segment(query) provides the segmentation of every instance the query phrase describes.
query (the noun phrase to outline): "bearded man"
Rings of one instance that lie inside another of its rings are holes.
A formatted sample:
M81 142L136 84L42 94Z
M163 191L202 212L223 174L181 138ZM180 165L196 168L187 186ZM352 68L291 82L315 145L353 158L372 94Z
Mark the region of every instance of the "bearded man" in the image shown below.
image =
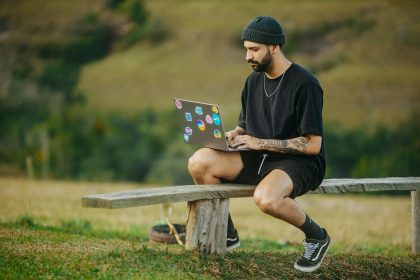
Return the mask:
M242 184L255 184L254 200L257 206L265 213L299 228L305 235L303 256L295 262L294 267L302 272L312 272L319 268L330 245L330 238L326 230L313 221L296 202L295 198L317 188L324 178L326 167L323 134L322 109L323 105L323 91L317 79L305 69L287 59L283 52L285 38L281 25L271 16L258 16L247 25L242 34L241 39L246 50L246 60L254 70L248 77L243 88L241 100L242 108L236 128L226 133L230 146L240 150L235 152L228 152L205 148L196 151L189 161L189 172L197 184L216 184L228 182ZM240 246L239 237L229 214L227 238L227 249L231 250Z

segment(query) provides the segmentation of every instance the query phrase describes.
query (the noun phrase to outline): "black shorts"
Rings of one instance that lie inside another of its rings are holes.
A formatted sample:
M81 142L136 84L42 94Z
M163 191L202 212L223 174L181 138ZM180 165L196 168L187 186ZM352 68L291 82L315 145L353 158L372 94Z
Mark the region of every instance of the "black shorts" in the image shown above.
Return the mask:
M300 196L306 193L310 190L314 190L321 184L325 174L325 168L323 168L316 156L291 155L265 151L249 150L251 151L239 151L244 167L236 178L230 181L222 179L222 182L228 182L232 183L256 185L271 171L275 169L279 169L287 173L293 182L293 191L290 197L293 198Z

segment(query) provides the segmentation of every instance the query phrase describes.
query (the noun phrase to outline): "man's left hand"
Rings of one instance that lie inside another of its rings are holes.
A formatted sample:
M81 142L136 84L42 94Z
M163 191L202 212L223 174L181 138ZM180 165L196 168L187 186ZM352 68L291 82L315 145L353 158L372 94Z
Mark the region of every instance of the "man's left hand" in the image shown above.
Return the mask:
M232 148L236 148L239 150L247 149L258 150L260 149L259 141L260 139L247 135L239 135L234 138L234 139L230 144L230 145Z

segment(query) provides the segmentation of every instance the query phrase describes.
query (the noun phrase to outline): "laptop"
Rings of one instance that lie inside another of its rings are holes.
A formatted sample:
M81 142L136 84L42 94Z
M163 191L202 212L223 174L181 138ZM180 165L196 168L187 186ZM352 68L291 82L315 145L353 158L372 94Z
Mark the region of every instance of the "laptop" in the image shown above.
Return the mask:
M220 108L218 105L174 98L174 104L177 111L184 142L188 144L198 144L202 146L225 151L238 151L238 149L230 147L226 139L220 112Z

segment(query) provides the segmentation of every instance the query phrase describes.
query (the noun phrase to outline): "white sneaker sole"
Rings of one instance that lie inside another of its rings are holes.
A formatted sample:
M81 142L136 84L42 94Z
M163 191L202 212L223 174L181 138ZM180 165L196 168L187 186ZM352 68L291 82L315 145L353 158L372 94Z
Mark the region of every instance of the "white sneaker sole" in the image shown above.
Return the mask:
M321 265L331 245L331 238L327 248L321 260L317 265L310 267L304 267L297 265L297 263L294 264L294 268L299 271L309 273L313 272L318 269Z
M226 248L226 251L229 252L230 252L238 248L239 246L240 248L240 242L235 243L234 245L230 245L232 246Z

